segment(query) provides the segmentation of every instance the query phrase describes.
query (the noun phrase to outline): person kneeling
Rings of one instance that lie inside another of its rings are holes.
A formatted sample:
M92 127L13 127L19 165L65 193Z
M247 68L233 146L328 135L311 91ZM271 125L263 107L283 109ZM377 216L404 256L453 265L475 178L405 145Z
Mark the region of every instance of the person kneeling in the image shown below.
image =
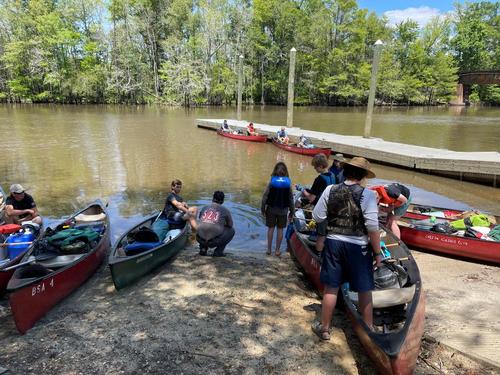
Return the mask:
M235 234L232 217L228 209L222 206L224 199L224 193L221 191L215 191L213 195L212 204L202 207L199 216L199 222L197 225L197 231L196 238L200 247L200 255L206 255L209 248L215 247L213 256L217 257L224 256L224 250L228 243L231 241Z

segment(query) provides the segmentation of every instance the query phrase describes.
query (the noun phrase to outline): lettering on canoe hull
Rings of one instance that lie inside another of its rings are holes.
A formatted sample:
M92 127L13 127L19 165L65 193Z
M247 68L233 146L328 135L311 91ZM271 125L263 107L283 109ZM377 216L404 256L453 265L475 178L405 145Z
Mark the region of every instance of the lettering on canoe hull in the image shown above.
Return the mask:
M55 283L53 278L51 278L49 282L43 281L43 282L32 287L32 297L38 294L45 292L49 287L52 288L53 288Z
M443 236L439 236L432 234L427 234L426 233L425 238L433 241L437 241L450 244L462 246L467 247L470 245L468 241L460 238L447 237Z
M136 264L140 263L154 256L153 255L152 253L150 254L149 254L143 257L139 258L136 260Z

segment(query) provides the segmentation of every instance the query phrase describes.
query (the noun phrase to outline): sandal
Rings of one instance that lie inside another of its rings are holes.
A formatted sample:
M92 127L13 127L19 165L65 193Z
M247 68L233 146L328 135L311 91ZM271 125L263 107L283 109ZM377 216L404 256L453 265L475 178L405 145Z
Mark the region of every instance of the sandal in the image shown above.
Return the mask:
M266 251L266 255L268 255L268 256L272 254L271 250L267 250L269 251Z
M280 257L281 255L281 250L280 252L279 250L275 252L275 256Z
M312 331L323 341L327 341L331 338L330 334L328 330L323 330L321 323L319 321L315 321L311 326Z

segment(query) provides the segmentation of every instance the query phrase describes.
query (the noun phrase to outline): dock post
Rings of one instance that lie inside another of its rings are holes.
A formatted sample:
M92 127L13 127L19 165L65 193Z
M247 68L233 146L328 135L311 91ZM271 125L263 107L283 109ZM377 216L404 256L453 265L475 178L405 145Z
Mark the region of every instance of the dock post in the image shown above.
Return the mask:
M377 78L378 65L380 56L380 52L383 45L383 42L380 40L376 40L375 45L374 54L372 66L372 70L368 103L365 123L364 134L364 138L369 138L371 133L372 120L372 116L374 104L376 90Z
M289 75L288 90L287 113L287 127L293 127L293 117L294 95L294 83L295 69L296 51L295 47L290 50L290 58Z
M241 116L242 98L242 91L243 71L243 55L239 55L238 74L238 83L237 104L237 121L241 120Z

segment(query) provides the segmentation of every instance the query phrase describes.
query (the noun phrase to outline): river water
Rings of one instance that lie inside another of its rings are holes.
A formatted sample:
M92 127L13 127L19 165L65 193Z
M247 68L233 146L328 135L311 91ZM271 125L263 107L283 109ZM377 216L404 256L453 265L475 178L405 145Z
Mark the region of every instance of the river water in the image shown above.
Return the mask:
M209 202L214 189L226 191L226 203L234 217L237 235L229 247L236 250L249 249L259 251L265 249L265 231L260 214L260 199L275 163L282 159L288 166L293 183L311 184L316 174L310 164L311 158L285 152L269 144L258 144L222 138L214 132L196 128L195 118L235 118L234 108L200 108L192 110L158 107L128 106L0 105L0 129L4 136L2 157L0 161L1 185L6 191L11 183L21 183L35 199L42 215L49 219L60 218L98 197L109 203L114 238L147 214L162 207L172 179L179 178L185 183L181 195L192 204L199 205ZM375 110L372 136L392 141L465 151L500 151L500 108L452 108L384 108ZM472 207L500 214L500 189L384 166L373 165L378 178L371 182L398 181L411 187L415 202L458 208ZM295 125L303 128L349 135L362 135L365 114L363 108L338 108L304 107L295 109ZM243 111L242 118L250 121L278 125L286 123L286 107L256 106Z

